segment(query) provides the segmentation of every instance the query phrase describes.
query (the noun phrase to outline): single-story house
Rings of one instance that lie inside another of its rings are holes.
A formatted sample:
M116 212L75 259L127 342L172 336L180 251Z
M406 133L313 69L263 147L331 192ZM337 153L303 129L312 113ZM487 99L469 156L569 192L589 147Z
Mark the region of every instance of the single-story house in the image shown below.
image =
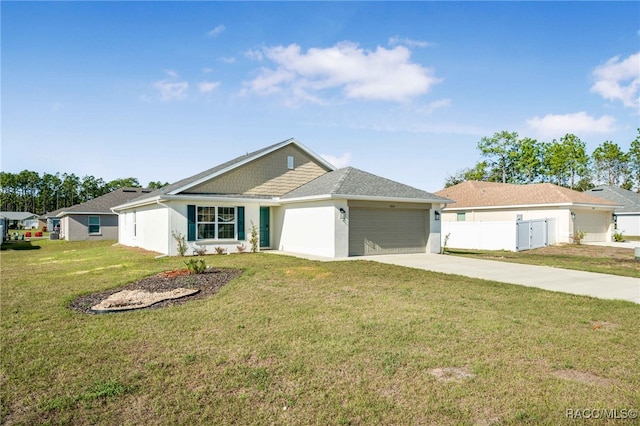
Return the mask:
M211 253L219 246L229 253L239 251L238 246L251 250L251 235L254 230L259 234L259 249L272 249L333 258L362 255L392 253L438 252L440 248L440 229L435 212L451 200L350 167L338 169L294 139L289 139L234 159L113 208L120 216L119 242L124 245L139 247L166 255L178 255L178 238L184 237L189 248L188 255L201 246Z
M468 181L437 191L436 195L456 200L442 210L442 233L449 236L448 246L459 248L518 250L559 243L569 243L574 241L574 237L583 234L583 242L602 242L611 241L614 227L613 214L615 208L620 207L617 203L605 200L583 192L576 191L549 183L520 185L491 182Z
M7 225L9 229L38 229L38 216L30 212L21 212L1 211L0 216L4 217L7 221Z
M588 194L622 205L622 207L615 209L615 226L617 230L627 236L640 236L640 194L629 190L614 186L601 186L590 190Z
M118 215L110 209L115 206L132 200L150 192L150 189L136 188L121 188L86 202L57 210L55 218L60 219L58 223L52 222L54 226L50 231L59 231L59 238L70 241L91 240L118 240ZM59 230L55 228L59 222Z

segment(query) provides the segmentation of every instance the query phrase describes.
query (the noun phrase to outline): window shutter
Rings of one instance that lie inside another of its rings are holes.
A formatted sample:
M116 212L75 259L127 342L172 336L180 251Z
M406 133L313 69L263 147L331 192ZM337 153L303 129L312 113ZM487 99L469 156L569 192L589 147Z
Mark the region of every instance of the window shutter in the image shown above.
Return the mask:
M245 223L244 212L245 208L241 206L237 207L237 228L238 240L243 241L245 240Z
M187 238L188 241L196 241L196 205L187 205L187 217L188 221Z

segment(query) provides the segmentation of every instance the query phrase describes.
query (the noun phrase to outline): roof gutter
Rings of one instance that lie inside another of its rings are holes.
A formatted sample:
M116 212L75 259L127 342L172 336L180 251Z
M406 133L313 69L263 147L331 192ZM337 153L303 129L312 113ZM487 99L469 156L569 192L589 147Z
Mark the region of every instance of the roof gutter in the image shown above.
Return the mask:
M387 202L406 203L414 203L447 204L455 202L445 198L430 199L426 198L422 199L416 198L390 197L384 197L360 195L336 194L327 194L323 195L301 197L286 199L277 199L282 204L295 203L309 201L319 201L335 199L365 201Z
M551 204L534 204L512 205L481 206L465 206L459 207L453 206L447 207L442 210L483 210L506 209L528 208L551 207L564 207L568 208L575 207L581 207L599 209L614 209L623 206L617 205L577 203L555 203Z

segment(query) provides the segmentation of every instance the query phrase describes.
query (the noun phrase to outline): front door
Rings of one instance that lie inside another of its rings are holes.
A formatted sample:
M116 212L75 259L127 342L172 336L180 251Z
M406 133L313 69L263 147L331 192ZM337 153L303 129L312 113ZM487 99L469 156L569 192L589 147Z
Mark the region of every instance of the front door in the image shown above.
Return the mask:
M260 207L260 225L259 229L260 241L260 247L265 248L270 246L270 207Z

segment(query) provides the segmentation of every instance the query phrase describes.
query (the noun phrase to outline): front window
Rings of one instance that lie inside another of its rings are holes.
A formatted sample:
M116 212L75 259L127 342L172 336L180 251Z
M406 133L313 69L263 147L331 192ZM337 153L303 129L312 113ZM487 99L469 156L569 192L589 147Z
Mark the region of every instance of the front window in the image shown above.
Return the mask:
M236 207L219 207L197 206L197 223L198 239L236 239Z
M466 212L458 212L457 215L457 220L458 222L462 221L466 221Z
M88 230L89 234L99 234L100 232L100 217L98 216L89 216L88 221Z

